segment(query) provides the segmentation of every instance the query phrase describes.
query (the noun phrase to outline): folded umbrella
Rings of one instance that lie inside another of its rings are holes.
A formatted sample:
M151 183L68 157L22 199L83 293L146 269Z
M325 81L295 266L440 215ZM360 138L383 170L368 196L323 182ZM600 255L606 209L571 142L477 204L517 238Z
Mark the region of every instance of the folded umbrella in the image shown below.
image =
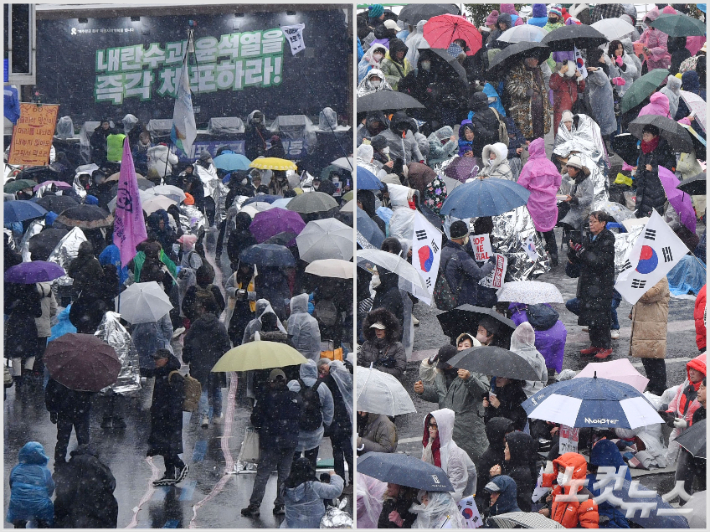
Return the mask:
M121 369L121 363L114 349L97 337L89 334L67 333L47 344L43 359L51 377L58 382L71 390L97 392L116 382Z
M102 208L94 205L82 204L65 210L57 217L55 221L69 227L78 227L84 229L89 229L105 227L112 225L114 217Z
M608 428L625 428L630 429L663 422L653 405L637 390L631 385L602 378L595 377L591 378L582 378L559 382L546 387L533 395L521 404L530 419L541 419L577 428L587 427Z
M465 183L467 179L475 177L480 169L476 163L476 159L469 157L456 157L444 170L445 175L462 183Z
M570 51L576 49L595 48L608 42L608 40L605 36L592 26L572 24L558 28L550 32L542 39L541 43L547 45L551 51Z
M48 282L66 275L66 271L55 263L37 260L29 262L24 262L11 267L6 270L4 276L5 283L32 284L43 282Z
M595 29L610 41L615 40L620 40L631 35L635 31L635 27L629 23L621 19L615 18L606 18L591 24L591 27Z
M628 384L640 392L643 393L649 381L650 380L638 372L628 359L625 358L606 362L596 363L589 363L573 378L593 378L595 374L600 378L605 378L611 380Z
M59 214L68 208L78 206L79 202L74 197L70 196L48 195L32 200L47 210Z
M214 158L213 162L216 168L230 172L233 171L248 170L250 166L251 162L245 155L230 153L220 155Z
M116 298L116 306L120 314L122 319L132 324L149 323L156 322L165 316L173 307L168 296L158 283L154 281L131 284L125 291L121 293L120 298Z
M68 235L68 230L63 228L48 228L43 230L38 234L31 237L28 242L28 248L33 260L47 261L49 257L64 236Z
M670 204L679 215L680 222L692 232L695 233L697 220L692 200L691 195L677 188L681 181L676 177L674 173L662 166L658 166L658 175Z
M437 318L445 335L454 339L463 333L470 333L475 336L480 321L485 316L490 317L500 322L503 331L502 335L511 335L516 327L514 322L490 308L478 307L466 304L462 305L444 313L439 314Z
M362 96L357 98L357 105L358 113L362 113L374 111L396 110L420 108L426 107L413 97L398 91L383 90Z
M229 350L220 358L211 371L216 372L246 371L275 368L297 365L307 362L306 358L294 348L284 343L259 340L255 340Z
M383 190L385 187L384 183L369 170L363 167L359 166L357 168L357 190Z
M638 139L642 139L642 131L644 126L648 125L652 125L659 129L661 137L665 139L672 148L679 151L689 153L693 148L693 144L689 133L683 127L673 120L659 115L643 115L632 121L629 125L629 132Z
M256 159L249 164L250 168L277 170L284 171L291 170L297 170L297 165L293 162L285 159L273 157L262 157Z
M706 442L707 438L706 427L706 419L703 419L682 433L676 440L678 444L689 452L693 457L706 459Z
M538 281L514 281L504 283L502 289L498 295L498 301L513 302L531 305L546 303L566 303L560 291L554 284Z
M338 259L322 259L313 261L305 268L305 272L320 277L324 277L346 279L352 279L355 277L354 266L354 262Z
M442 216L450 215L460 219L476 217L499 215L526 204L531 192L515 182L503 179L493 178L475 179L471 182L462 184L454 189L445 200L440 212Z
M698 19L681 14L662 14L653 21L649 23L649 26L657 29L671 37L704 36L707 31L706 24Z
M639 105L657 89L669 75L668 69L655 69L650 72L638 78L624 94L621 100L621 111L624 113ZM658 116L656 115L647 115L650 116Z
M295 260L292 254L285 246L272 244L258 244L249 247L242 251L239 257L241 261L249 264L253 264L259 267L291 267L295 266Z
M405 454L397 453L368 452L358 458L357 465L358 472L385 482L431 492L453 492L454 488L443 469L417 458L411 457Z
M353 255L353 230L345 224L333 218L322 220L310 221L296 239L301 259L307 262L322 259L338 259L349 261Z
M47 210L33 201L25 200L4 201L4 223L20 222L26 220L42 217L47 214Z
M706 175L707 174L703 173L695 176L688 180L682 181L677 187L678 189L683 191L691 195L706 195L707 192Z
M467 45L466 56L473 56L482 48L482 37L475 25L468 21L463 16L448 14L443 14L432 18L424 25L423 37L432 48L446 48L457 39L461 39L465 41Z
M8 182L4 187L4 192L6 193L13 194L19 191L26 189L33 189L37 184L35 181L27 179L16 179Z
M707 131L707 103L697 94L687 91L680 90L680 95L693 115L694 119L699 123L703 131Z
M500 347L484 346L464 350L460 352L447 362L453 367L487 375L519 380L539 380L540 376L527 360L516 353Z
M511 44L522 42L531 43L536 43L541 41L548 32L548 31L540 27L528 24L517 25L505 31L499 36L497 40Z
M451 14L456 15L460 14L459 8L453 4L408 4L402 8L398 16L398 20L405 22L411 25L416 26L419 21L424 20L428 20L434 17L444 14Z
M300 195L292 199L288 204L287 209L301 214L311 214L327 212L338 207L336 200L331 196L322 192L308 192Z
M280 233L287 232L295 233L297 235L302 232L306 225L298 213L285 209L277 208L273 208L266 211L257 213L254 217L249 229L259 243L262 243L268 239ZM289 240L289 245L292 245Z
M397 275L400 279L417 287L424 291L428 291L427 287L416 268L411 264L397 255L381 250L365 249L358 251L357 256L358 266L369 270L374 265L380 269L384 269ZM406 289L409 287L402 287Z
M357 366L356 371L356 403L358 411L394 416L415 413L416 409L409 394L402 384L394 376L376 369Z

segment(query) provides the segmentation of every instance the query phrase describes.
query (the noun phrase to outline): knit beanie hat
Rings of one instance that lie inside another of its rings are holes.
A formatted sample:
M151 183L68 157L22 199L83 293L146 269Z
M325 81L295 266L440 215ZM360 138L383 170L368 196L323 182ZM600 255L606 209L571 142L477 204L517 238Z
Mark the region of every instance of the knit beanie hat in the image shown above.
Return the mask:
M515 9L514 4L500 4L500 12L502 13L506 13L512 15L516 15L518 14L516 10Z
M551 6L549 10L548 15L555 15L559 18L562 18L562 9L560 5L556 4Z
M677 12L672 6L668 5L669 6L664 7L662 11L662 14L677 14Z
M368 8L369 10L369 18L373 18L375 19L380 17L384 12L384 7L380 4L373 4Z
M545 4L533 4L532 8L532 12L533 18L538 18L547 17L547 8Z
M497 10L493 10L487 17L485 21L486 26L491 25L496 25L498 19L499 13Z

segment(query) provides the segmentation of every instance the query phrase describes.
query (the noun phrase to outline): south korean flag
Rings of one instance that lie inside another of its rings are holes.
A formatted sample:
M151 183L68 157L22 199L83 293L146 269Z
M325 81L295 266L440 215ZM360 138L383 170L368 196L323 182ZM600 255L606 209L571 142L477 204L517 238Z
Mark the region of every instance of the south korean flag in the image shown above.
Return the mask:
M623 268L616 281L615 288L629 303L634 304L650 289L662 279L689 251L686 246L667 224L659 214L654 210L650 218L638 239L626 258Z

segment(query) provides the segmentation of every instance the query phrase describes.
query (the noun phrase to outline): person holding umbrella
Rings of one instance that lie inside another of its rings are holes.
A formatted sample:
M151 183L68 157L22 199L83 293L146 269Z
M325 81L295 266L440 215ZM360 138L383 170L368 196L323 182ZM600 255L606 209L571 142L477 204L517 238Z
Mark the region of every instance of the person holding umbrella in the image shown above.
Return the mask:
M644 126L642 132L641 153L638 160L637 174L635 178L636 190L636 209L635 214L637 218L648 217L654 208L659 214L663 214L663 210L666 200L666 195L658 174L658 167L662 166L671 171L675 172L675 157L667 141L659 136L661 132L656 126L649 124Z
M505 89L510 99L510 111L517 127L529 141L542 137L550 131L550 104L539 63L539 59L535 57L526 57L511 68L506 80Z
M417 518L417 514L411 512L410 508L417 503L417 489L399 485L392 483L387 483L387 489L385 493L381 511L379 516L377 528L412 528L412 525Z
M669 38L667 34L649 25L649 24L657 19L661 14L658 7L653 7L646 15L643 21L644 30L639 39L635 44L641 45L645 56L646 67L648 72L658 68L667 68L670 61L667 42ZM676 13L669 5L663 9L663 13L666 13L666 8L670 8L669 14Z
M67 387L50 377L45 389L45 405L50 414L50 421L57 425L57 442L54 456L55 464L64 464L71 434L73 427L79 445L90 443L90 418L93 392L87 391L76 391Z

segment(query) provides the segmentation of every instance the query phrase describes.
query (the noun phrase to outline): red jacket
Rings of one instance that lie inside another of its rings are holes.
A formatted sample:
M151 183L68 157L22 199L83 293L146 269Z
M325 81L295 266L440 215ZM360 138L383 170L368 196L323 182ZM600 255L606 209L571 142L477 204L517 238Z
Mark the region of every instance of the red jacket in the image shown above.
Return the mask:
M678 389L673 399L669 405L667 412L675 412L681 417L691 423L694 412L700 407L700 403L698 402L696 397L697 391L702 382L691 383L689 379L689 370L694 369L706 376L706 354L703 353L689 362L686 367L688 378Z
M592 493L586 488L577 487L577 495L588 495L587 500L581 502L577 501L558 501L558 497L563 494L569 495L573 486L556 486L552 492L553 499L550 517L566 528L599 528L599 519L598 506L594 503ZM574 468L572 479L582 480L586 478L587 470L587 464L583 456L577 453L565 453L553 461L554 475L556 476L560 471L564 471L569 467Z
M706 348L706 327L704 321L704 315L706 307L706 284L699 292L695 303L694 314L696 334L696 343L699 350L704 351Z
M571 110L573 105L578 100L578 93L584 92L585 88L585 83L583 80L577 83L577 78L573 77L568 77L555 73L550 77L549 86L553 93L553 101L554 121L553 119L554 135L556 136L558 127L561 120L562 113L566 110Z

